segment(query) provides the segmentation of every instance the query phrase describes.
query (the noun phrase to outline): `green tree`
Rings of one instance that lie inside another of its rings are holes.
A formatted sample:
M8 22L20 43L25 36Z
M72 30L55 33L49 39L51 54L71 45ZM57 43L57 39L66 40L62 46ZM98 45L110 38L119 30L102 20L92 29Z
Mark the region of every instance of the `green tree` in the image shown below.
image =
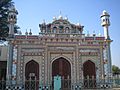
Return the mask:
M11 4L13 4L12 0L0 0L0 40L4 40L2 41L6 40L7 36L8 38L8 33L9 31L7 19L8 15L9 7L10 9ZM15 28L14 32L15 30L15 33L17 33L17 29L19 29L19 28L16 24Z
M114 65L113 64L112 69L113 75L117 75L120 74L120 68Z

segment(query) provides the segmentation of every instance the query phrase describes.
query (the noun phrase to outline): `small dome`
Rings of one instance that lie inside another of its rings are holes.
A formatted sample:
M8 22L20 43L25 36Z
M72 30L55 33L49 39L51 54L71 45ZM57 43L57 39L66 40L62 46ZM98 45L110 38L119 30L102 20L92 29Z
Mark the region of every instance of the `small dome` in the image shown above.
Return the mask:
M63 18L66 20L68 20L68 17Z
M63 18L60 14L58 18L59 19L63 19Z
M12 3L9 9L9 12L13 12L17 14L18 14L18 12L13 4Z
M100 32L99 32L98 36L102 36Z
M105 11L107 10L103 10L101 17L102 16L106 15L109 16L109 14Z
M103 14L105 15L109 15L104 9Z
M9 9L11 11L16 11L15 7L12 3Z
M53 20L57 20L57 18L55 17L53 17Z
M78 26L81 26L80 23L75 24Z

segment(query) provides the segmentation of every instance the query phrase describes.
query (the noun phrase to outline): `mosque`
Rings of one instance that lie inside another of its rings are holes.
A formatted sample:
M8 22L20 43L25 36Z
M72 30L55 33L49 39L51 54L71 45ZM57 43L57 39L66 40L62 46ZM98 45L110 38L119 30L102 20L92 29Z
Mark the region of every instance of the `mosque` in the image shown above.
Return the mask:
M14 28L15 24L17 21L17 12L15 8L11 7L8 18L9 26L9 34L8 43L9 41L8 51L9 53L7 63L7 80L16 80L16 82L22 81L23 85L25 80L33 79L31 80L37 80L44 86L52 86L56 87L53 84L55 76L56 77L60 77L62 81L67 80L69 81L70 89L60 89L63 90L71 90L72 87L80 86L80 82L84 84L88 79L93 79L96 84L95 86L99 83L100 83L102 78L108 78L107 82L110 82L110 79L112 75L111 66L111 56L110 45L112 41L110 38L109 31L110 22L109 19L110 15L104 10L100 16L101 20L101 24L103 28L104 32L104 35L96 35L94 32L92 35L88 34L87 35L83 33L84 27L84 26L78 23L78 24L71 23L67 17L64 17L60 15L59 17L54 17L52 21L50 23L46 23L45 20L43 23L39 24L40 29L40 33L37 35L33 35L31 31L29 32L26 31L25 35L19 34L21 35L15 35L14 32Z

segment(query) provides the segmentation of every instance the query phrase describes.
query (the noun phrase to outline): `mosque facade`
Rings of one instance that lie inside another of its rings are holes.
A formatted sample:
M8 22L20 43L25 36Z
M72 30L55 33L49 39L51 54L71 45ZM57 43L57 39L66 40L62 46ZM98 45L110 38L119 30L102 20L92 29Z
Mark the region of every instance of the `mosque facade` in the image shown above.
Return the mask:
M33 79L37 80L44 85L52 85L53 81L54 81L54 77L58 76L62 78L63 79L69 79L71 85L75 86L80 84L86 82L85 79L94 79L96 83L100 83L102 78L108 78L108 79L107 83L111 77L112 73L111 68L111 57L110 44L112 41L110 38L109 33L109 29L108 29L110 25L109 17L110 15L105 11L103 11L103 12L100 18L101 18L101 24L103 28L104 32L104 35L97 35L94 33L91 35L85 35L83 32L84 28L85 27L80 24L76 24L72 23L65 17L65 18L60 15L58 18L54 17L52 22L48 23L44 21L41 25L39 23L40 31L39 35L33 35L31 31L29 32L26 31L25 35L15 35L13 31L14 29L14 25L16 22L16 18L17 12L15 8L11 8L8 19L9 23L9 39L8 37L9 45L9 52L7 64L7 80L25 81L26 80Z

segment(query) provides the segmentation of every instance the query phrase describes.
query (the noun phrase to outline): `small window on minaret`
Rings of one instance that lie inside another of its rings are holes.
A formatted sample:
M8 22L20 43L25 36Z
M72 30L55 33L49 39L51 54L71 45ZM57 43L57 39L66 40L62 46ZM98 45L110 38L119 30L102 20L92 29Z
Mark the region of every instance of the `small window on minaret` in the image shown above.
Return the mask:
M12 20L14 17L12 14L11 16Z
M106 19L106 23L108 20L109 19Z
M105 20L106 19L103 19L103 23Z
M14 14L14 19L16 19L16 16Z

